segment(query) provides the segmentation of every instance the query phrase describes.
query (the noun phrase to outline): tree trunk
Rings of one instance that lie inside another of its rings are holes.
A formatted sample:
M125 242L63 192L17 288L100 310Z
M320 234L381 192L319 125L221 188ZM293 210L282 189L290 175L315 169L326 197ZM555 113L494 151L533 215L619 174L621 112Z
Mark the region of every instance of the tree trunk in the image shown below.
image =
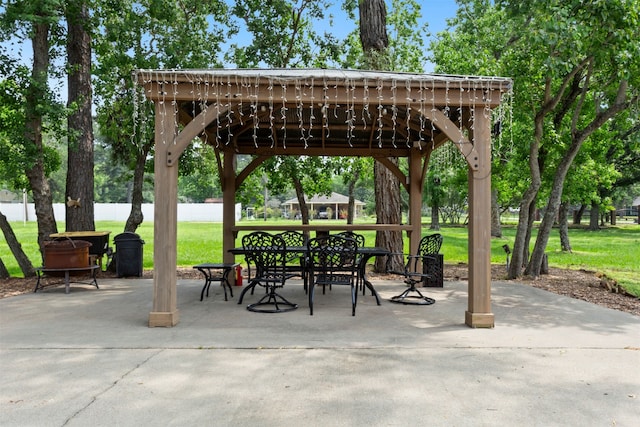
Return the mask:
M302 218L302 224L309 225L309 210L304 196L305 196L304 190L301 181L296 177L292 177L293 181L295 190L299 205Z
M399 192L400 188L399 182L395 175L379 162L375 162L374 166L375 184L375 195L376 201L380 201L384 200L384 203L377 202L376 205L377 224L401 224L401 204ZM375 246L385 248L394 253L403 253L403 248L402 231L378 231L376 234ZM385 257L377 257L374 265L375 271L384 272L387 266ZM402 265L389 266L394 269L398 268L402 268ZM397 165L397 157L392 159Z
M33 164L25 173L28 179L33 195L38 227L38 241L41 251L44 241L48 239L50 234L57 233L57 226L53 209L52 196L44 165L44 150L42 138L42 109L40 103L46 100L49 61L49 27L47 23L38 22L33 25L32 43L33 53L33 64L31 80L25 98L26 122L25 137L33 146L34 159Z
M540 184L541 183L539 170L536 165L535 170L531 168L532 181L529 187L525 192L522 200L520 204L519 218L511 261L509 265L508 274L508 279L514 279L520 276L523 267L528 259L529 242L531 237L531 232L534 218L535 202Z
M564 180L574 158L581 145L574 142L563 158L557 168L548 202L545 211L538 233L529 264L525 270L525 274L529 276L536 277L540 275L543 259L544 252L546 249L551 230L555 222L556 217L558 213L562 195Z
M529 210L527 230L523 255L523 263L521 267L523 269L525 268L528 262L530 255L530 250L532 235L534 224L537 219L539 212L536 206L537 200L536 198L530 206Z
M493 237L502 238L502 231L500 219L500 208L498 204L498 193L496 189L492 189L491 196L491 236Z
M354 193L356 181L352 180L349 184L348 189L348 195L347 218L347 224L353 224L355 213L355 200Z
M1 257L0 260L0 279L6 279L10 278L10 276L8 270L5 265Z
M574 212L573 217L573 224L576 225L580 225L582 218L584 212L586 208L586 204L581 204L580 208L576 211Z
M14 256L23 273L24 277L31 277L35 276L35 270L31 262L23 250L4 214L0 213L0 228L4 235L6 242ZM6 277L9 276L7 270ZM6 270L3 263L2 267Z
M540 148L540 142L543 136L544 124L545 117L552 107L546 104L543 108L537 112L534 121L534 133L533 140L530 145L529 154L529 166L531 177L531 181L526 191L520 204L519 219L512 254L512 259L508 271L508 279L514 279L520 275L523 267L526 263L528 259L529 245L534 218L533 217L538 192L541 185L541 177L545 162L546 152Z
M66 183L66 200L74 200L79 203L68 203L66 210L66 231L95 231L94 216L94 172L92 112L91 61L91 39L89 31L86 27L89 23L89 16L85 0L73 0L68 3L66 13L68 25L67 53L69 62L68 85L68 106L72 112L68 118L69 139L68 144L68 163Z
M561 250L572 253L572 250L569 238L568 227L568 212L570 204L567 200L561 204L559 214L559 231L561 246Z
M139 151L136 160L136 165L134 170L132 191L131 196L131 210L126 222L124 230L126 232L135 232L140 224L142 223L144 218L141 207L143 201L143 188L146 159L150 150L150 144L145 144L142 149L142 151Z
M437 202L438 201L434 201L431 208L431 221L430 230L440 230L439 219L440 219L439 212L440 208Z
M360 38L365 55L370 55L374 51L373 55L383 52L388 46L388 38L386 30L386 6L384 0L361 0L359 7L360 29Z
M348 197L347 220L347 224L353 224L355 216L355 187L360 175L358 172L355 172L353 178L349 183L348 188Z
M600 213L598 204L594 202L592 202L590 212L590 221L589 230L594 231L596 231L600 229L599 224L599 213Z
M384 0L361 0L359 4L360 30L360 38L364 54L371 69L385 70L388 62L384 60L388 43L386 28L386 6ZM374 162L374 178L377 224L400 224L401 220L400 188L398 179L379 162ZM393 252L403 252L402 232L398 231L377 231L376 236L376 246L383 247ZM377 257L374 266L376 271L384 271L386 267L386 260L381 257ZM397 158L390 158L394 164L398 164ZM402 266L391 266L395 269Z

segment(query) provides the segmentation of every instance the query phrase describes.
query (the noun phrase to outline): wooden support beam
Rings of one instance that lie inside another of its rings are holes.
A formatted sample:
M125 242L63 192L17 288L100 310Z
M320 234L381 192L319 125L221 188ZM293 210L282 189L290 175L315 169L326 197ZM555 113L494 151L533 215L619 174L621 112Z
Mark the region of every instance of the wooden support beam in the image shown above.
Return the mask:
M154 178L155 182L154 219L154 268L153 307L149 315L149 327L170 327L176 325L179 320L179 312L177 308L177 277L176 273L177 257L177 196L178 168L171 166L167 160L172 149L176 131L175 122L176 110L168 103L156 103L155 122L155 151Z
M490 262L491 246L491 222L491 128L490 117L485 116L483 108L477 108L475 112L475 119L473 133L473 138L478 155L478 169L469 168L468 178L469 184L469 252L468 309L465 314L465 323L471 327L494 328L494 315L491 311L491 266Z
M174 142L172 149L168 151L166 161L169 166L177 165L177 160L187 147L191 144L192 140L202 133L207 126L219 117L219 115L226 113L227 109L218 111L216 108L206 108L185 126L183 130L176 136ZM175 126L176 121L174 112L174 120L171 124ZM172 135L175 135L176 129L172 130ZM166 117L164 121L168 121ZM161 103L163 106L165 103Z
M235 224L235 196L237 188L236 183L235 169L236 165L236 158L235 154L231 149L224 152L224 167L221 173L225 184L223 191L223 225L223 252L222 257L225 263L230 263L234 262L234 255L228 252L235 244L235 235L233 231Z
M389 158L384 157L374 158L383 165L392 173L396 176L400 183L405 189L409 193L409 182L408 178L397 165L390 161Z
M463 155L468 164L471 169L476 170L479 166L479 155L473 144L469 140L469 139L457 125L453 122L441 111L437 109L428 110L422 111L422 114L430 120L455 145ZM478 109L479 111L483 111L482 109Z
M454 107L472 107L479 106L491 108L498 106L501 101L501 93L508 90L507 82L502 89L497 81L489 87L474 89L474 83L470 81L457 86L426 88L422 101L416 97L411 99L412 108L421 105L428 107L450 105ZM365 87L361 85L348 91L344 90L332 91L331 95L325 98L327 108L333 108L337 105L363 104L363 100L368 100L366 103L372 111L379 106L388 107L393 106L394 90L390 85L381 86L379 91L372 87ZM152 100L171 103L173 101L192 101L194 97L194 84L190 82L181 82L180 77L175 75L175 82L165 82L149 81L140 84L144 87L146 97ZM250 95L246 93L245 102L253 102L266 106L275 99L295 99L292 93L287 93L280 85L272 85L264 78L255 84ZM226 84L208 84L207 89L207 98L201 100L210 103L218 101L222 107L232 101L240 100ZM335 82L338 88L344 87L344 82ZM408 105L404 98L398 105ZM322 100L322 93L317 98Z
M411 152L409 159L409 223L411 227L411 231L409 237L409 248L411 254L417 254L419 243L421 236L421 217L423 181L422 166L422 156L420 151L415 147Z

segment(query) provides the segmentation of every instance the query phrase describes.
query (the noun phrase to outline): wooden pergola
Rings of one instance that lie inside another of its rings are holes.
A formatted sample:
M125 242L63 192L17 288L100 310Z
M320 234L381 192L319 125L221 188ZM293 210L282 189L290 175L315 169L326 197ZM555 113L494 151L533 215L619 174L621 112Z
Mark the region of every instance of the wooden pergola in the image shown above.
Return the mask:
M197 137L214 148L220 173L223 193L223 262L234 262L234 255L228 251L234 247L238 230L279 228L261 225L235 226L235 193L247 176L268 158L274 156L368 156L383 164L396 176L409 195L409 224L341 225L340 229L402 230L408 234L410 251L415 254L421 234L422 191L431 153L446 143L454 144L468 164L469 208L469 267L468 308L465 313L465 323L472 327L494 327L494 316L491 310L490 237L491 151L492 112L512 88L511 79L497 77L457 76L346 70L310 69L217 69L213 70L137 70L133 77L146 98L155 103L155 171L154 284L153 307L149 317L149 326L174 326L179 320L176 288L177 204L178 158ZM252 156L253 160L243 170L236 170L236 158L239 154ZM290 227L302 230L330 230L336 227L322 224ZM408 159L408 174L388 159L394 157Z

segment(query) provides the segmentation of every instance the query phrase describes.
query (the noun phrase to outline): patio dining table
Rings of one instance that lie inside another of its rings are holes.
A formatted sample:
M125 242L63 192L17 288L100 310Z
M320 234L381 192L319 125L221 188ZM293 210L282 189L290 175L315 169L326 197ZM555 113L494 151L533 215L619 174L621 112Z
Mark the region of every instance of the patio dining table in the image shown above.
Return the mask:
M366 272L366 266L369 260L372 258L380 256L388 256L390 251L381 247L359 247L356 252L361 255L358 267L358 271L365 287L370 290L373 296L375 296L377 305L381 305L381 301L378 293L367 277ZM287 246L285 251L293 253L299 253L306 257L308 253L308 246ZM234 247L228 251L234 255L246 255L246 250L242 247ZM308 273L308 263L303 263L304 273Z

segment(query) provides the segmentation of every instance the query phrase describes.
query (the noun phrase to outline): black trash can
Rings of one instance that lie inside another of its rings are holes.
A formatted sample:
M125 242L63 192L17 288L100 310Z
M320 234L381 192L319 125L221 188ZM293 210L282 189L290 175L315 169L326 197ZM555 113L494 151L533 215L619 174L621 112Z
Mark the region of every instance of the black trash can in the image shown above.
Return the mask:
M116 248L115 257L116 273L118 277L133 276L142 277L143 271L143 246L144 242L137 233L125 232L114 237L114 243Z

